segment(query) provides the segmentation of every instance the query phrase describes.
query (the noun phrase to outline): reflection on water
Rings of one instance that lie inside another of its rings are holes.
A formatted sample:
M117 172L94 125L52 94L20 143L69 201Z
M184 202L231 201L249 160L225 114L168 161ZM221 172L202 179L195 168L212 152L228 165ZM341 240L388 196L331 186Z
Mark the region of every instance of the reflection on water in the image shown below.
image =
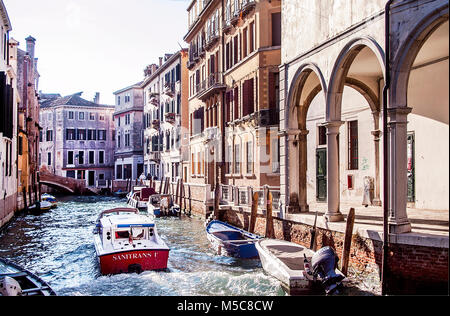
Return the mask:
M112 276L101 276L96 259L92 233L97 217L102 210L126 206L125 201L111 197L59 197L59 207L40 216L29 215L17 218L7 229L0 234L0 256L13 261L36 273L49 283L58 295L87 295L156 296L237 295L262 296L285 295L278 281L264 274L259 260L239 260L215 255L209 245L202 221L196 219L182 218L155 219L161 236L171 248L167 272L154 272L148 271L141 274L124 274Z

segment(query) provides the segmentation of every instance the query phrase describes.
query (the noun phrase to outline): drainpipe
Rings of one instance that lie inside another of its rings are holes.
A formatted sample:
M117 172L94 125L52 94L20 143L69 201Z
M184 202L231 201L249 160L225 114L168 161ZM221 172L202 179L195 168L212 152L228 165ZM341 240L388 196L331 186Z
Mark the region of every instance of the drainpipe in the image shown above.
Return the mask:
M386 284L389 271L388 262L388 246L389 238L388 236L389 232L388 227L389 205L389 182L388 175L389 171L388 158L388 131L387 120L388 98L388 91L390 88L390 32L390 7L393 1L394 0L390 0L386 2L385 11L385 84L383 90L383 237L382 270L381 280L382 286L382 295L387 295L387 286Z

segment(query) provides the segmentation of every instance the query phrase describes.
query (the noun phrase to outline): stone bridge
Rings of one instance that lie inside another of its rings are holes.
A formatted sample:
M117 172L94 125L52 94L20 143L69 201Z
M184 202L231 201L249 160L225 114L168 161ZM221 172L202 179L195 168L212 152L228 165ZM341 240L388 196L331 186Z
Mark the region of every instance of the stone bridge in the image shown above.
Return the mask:
M81 180L55 175L45 170L41 169L40 174L40 184L42 184L67 193L74 194L90 194L94 193L87 187L85 180Z

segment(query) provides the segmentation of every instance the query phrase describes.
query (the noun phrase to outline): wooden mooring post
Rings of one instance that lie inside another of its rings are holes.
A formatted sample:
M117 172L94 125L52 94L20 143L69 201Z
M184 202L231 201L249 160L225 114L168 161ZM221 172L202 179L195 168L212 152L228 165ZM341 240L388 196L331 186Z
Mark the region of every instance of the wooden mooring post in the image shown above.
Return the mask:
M268 238L275 238L273 222L273 216L272 212L273 206L273 198L268 186L265 186L264 189L266 193L267 198L266 211L266 230L265 237Z
M254 233L255 229L257 214L258 208L258 204L259 196L258 192L254 192L252 196L252 202L251 213L250 218L248 231L251 233Z
M188 186L188 193L189 209L189 217L192 213L192 205L191 188L189 184Z
M348 270L349 260L353 231L355 216L355 209L351 208L347 217L346 231L345 232L344 243L342 255L342 263L341 272L345 275L347 276Z
M217 182L215 186L214 197L214 209L213 213L214 215L214 219L219 219L220 215L219 213L220 203L220 198L219 194L220 190L220 186Z

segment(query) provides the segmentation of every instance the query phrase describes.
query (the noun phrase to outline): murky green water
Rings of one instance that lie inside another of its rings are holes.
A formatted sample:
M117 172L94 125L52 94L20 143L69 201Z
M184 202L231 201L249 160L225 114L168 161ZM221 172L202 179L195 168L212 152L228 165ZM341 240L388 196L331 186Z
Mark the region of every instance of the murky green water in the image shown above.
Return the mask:
M279 296L285 294L277 280L264 274L259 260L241 260L217 256L209 246L202 220L186 218L168 218L156 219L156 224L161 236L171 248L167 272L145 272L141 274L124 274L112 276L100 276L93 241L92 229L99 213L103 210L127 205L124 200L108 197L59 197L60 203L58 208L39 216L28 215L16 218L0 235L0 256L13 261L42 277L59 295L104 296L195 296L212 295L233 296L237 295L248 296Z

